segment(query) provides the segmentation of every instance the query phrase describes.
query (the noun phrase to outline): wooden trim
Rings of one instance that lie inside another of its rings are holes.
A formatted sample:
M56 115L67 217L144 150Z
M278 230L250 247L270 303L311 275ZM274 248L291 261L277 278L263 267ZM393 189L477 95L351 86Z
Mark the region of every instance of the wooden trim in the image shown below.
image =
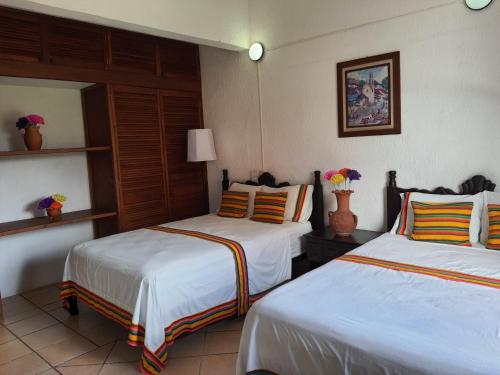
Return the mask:
M164 185L165 203L167 204L168 222L172 216L171 208L170 195L169 176L168 169L169 171L167 150L166 135L166 127L164 117L163 98L160 90L157 90L157 100L159 108L158 114L159 116L161 134L160 137L162 156L164 173L163 177Z
M99 146L97 147L88 147L68 148L52 149L30 150L0 151L0 157L25 156L32 155L55 154L73 153L88 152L96 152L111 151L111 146Z

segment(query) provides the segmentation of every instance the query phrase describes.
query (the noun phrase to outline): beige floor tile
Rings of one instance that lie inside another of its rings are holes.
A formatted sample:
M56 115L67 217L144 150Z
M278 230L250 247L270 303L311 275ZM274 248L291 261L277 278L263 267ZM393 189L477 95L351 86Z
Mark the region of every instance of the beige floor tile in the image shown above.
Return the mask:
M74 337L79 336L77 334L68 328L61 324L58 324L44 329L25 336L23 337L23 341L28 345L35 350L38 350L43 348L63 341Z
M228 331L226 332L209 332L206 337L204 354L215 354L234 353L238 353L241 332L235 331Z
M96 349L96 346L84 338L79 336L75 336L70 338L45 347L36 351L53 366L59 365L81 355Z
M23 320L7 325L7 328L13 332L17 336L21 337L36 331L49 327L53 325L58 324L58 321L53 318L49 315L44 312L40 312L33 316Z
M117 363L134 362L138 362L142 355L142 347L132 347L128 345L126 341L117 341L110 355L106 361L106 363Z
M22 320L37 314L41 311L33 304L26 300L23 299L18 301L10 303L4 306L3 307L3 317L2 324L6 325Z
M28 354L33 352L24 344L18 340L14 340L1 345L0 346L0 364L4 364Z
M21 296L19 295L14 295L14 296L7 297L2 299L1 302L3 306L7 306L5 305L13 303L17 302L24 301L26 300Z
M191 357L187 358L182 358L168 359L166 367L161 373L161 375L198 375L200 369L201 357Z
M139 363L128 363L124 364L105 364L102 369L99 375L134 375L141 374L139 367Z
M49 369L38 374L36 375L60 375L60 373L55 370L51 368L52 369Z
M100 365L84 365L82 366L61 367L57 367L57 369L61 374L66 375L95 375L99 374L99 372L102 366Z
M61 366L71 366L92 365L103 364L106 359L110 353L114 345L113 343L112 343L96 349L90 352L77 357L71 360L60 365Z
M202 330L195 333L180 338L175 341L173 345L169 349L169 358L175 358L197 356L204 354L205 334L205 330Z
M50 286L44 287L22 294L25 298L29 300L33 303L38 306L44 306L49 304L55 302L59 301L60 290L56 287L52 285Z
M11 333L5 328L1 326L0 327L0 345L6 343L15 339L15 336Z
M38 374L50 368L50 367L43 359L39 357L36 353L33 352L13 360L0 366L0 374L12 374L33 375Z
M44 306L41 307L41 309L48 312L58 309L62 309L62 303L59 299L59 301L53 302Z
M237 354L221 354L219 355L212 355L203 357L201 361L200 375L235 375L236 371L236 366Z
M209 332L228 331L237 331L241 332L244 324L244 318L240 318L236 319L231 319L225 320L219 323L207 327L207 331Z
M126 340L128 335L127 330L119 325L110 320L105 321L92 327L86 328L80 328L75 330L80 334L99 346L102 346L117 340Z

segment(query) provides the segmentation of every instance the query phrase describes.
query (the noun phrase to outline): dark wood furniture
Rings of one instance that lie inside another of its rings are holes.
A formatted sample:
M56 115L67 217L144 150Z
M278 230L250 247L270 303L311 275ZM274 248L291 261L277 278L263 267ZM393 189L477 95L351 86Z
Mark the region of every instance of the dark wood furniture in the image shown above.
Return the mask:
M92 209L114 214L93 223L97 237L208 213L208 196L206 162L187 163L187 130L203 127L199 51L197 45L56 17L8 8L0 6L0 75L7 76L62 80L96 83L81 92L87 145L82 148L33 151L1 151L0 157L87 151ZM5 228L18 227L40 229L39 219L22 224L4 223Z
M396 177L396 171L388 171L389 178L388 185L386 189L386 201L387 223L387 230L390 230L393 226L401 209L401 193L410 192L418 192L432 194L450 195L475 194L484 191L493 191L497 185L482 175L476 175L462 183L460 192L456 192L448 188L440 187L430 190L415 188L401 188L397 186Z
M343 255L348 252L378 237L384 233L382 232L356 229L351 236L345 237L337 236L330 227L325 227L303 235L303 247L312 266L317 266L328 262Z

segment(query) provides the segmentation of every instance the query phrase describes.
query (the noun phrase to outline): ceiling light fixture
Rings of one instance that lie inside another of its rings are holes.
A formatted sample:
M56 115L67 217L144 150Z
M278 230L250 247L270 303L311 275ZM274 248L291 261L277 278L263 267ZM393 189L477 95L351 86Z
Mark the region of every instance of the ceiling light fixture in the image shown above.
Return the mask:
M474 10L480 10L485 8L490 4L491 4L493 0L465 0L465 3L468 8Z
M248 53L249 54L249 58L253 61L257 61L261 60L264 54L264 48L262 44L258 42L254 42L250 47Z

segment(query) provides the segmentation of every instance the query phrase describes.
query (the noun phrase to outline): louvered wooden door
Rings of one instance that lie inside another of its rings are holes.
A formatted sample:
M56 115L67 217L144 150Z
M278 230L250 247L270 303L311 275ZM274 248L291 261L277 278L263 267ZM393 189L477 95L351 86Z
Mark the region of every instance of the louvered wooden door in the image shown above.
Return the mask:
M119 225L120 231L130 230L163 223L168 220L168 208L166 196L166 188L162 134L159 115L158 90L132 87L114 86L110 88L112 108L111 112L115 141L114 147L118 170L119 202Z
M168 165L168 185L170 212L170 220L177 220L202 215L208 213L208 201L206 177L206 162L187 162L187 135L188 129L203 128L201 100L200 94L192 92L170 91L164 91L160 93L161 99L161 105Z
M31 14L12 10L5 8L0 8L0 59L28 62L38 62L42 60L42 44L41 39L42 31L39 17Z

